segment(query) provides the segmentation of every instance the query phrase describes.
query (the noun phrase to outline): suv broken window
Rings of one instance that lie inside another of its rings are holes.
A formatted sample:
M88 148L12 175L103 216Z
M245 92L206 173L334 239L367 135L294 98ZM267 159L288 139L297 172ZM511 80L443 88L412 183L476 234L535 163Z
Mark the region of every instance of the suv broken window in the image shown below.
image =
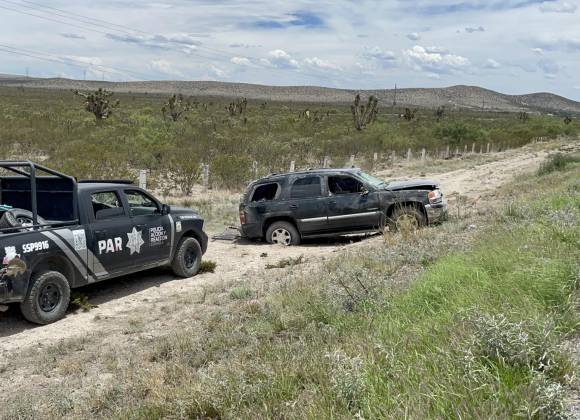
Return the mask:
M328 179L329 189L330 193L334 195L338 195L356 193L360 193L364 190L364 186L361 182L356 179L349 176L330 176Z
M278 189L278 184L276 183L267 184L261 185L255 188L251 201L253 202L262 201L268 201L273 200L276 196Z

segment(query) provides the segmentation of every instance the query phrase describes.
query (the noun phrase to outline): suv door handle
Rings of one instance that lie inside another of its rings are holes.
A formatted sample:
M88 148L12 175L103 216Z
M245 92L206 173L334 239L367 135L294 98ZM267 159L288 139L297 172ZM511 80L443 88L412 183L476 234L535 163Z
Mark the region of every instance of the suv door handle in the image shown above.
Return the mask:
M294 204L292 204L291 206L290 204L290 209L298 209L298 205Z

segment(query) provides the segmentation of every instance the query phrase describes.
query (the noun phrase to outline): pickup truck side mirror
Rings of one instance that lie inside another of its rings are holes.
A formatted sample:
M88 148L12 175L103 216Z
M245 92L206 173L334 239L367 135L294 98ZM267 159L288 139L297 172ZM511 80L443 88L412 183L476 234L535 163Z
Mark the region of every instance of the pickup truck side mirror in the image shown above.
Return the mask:
M369 190L365 187L364 186L360 193L362 197L363 196L367 196L369 194Z
M171 210L171 208L170 206L166 204L162 204L161 210L161 214L163 215L167 215L170 214Z

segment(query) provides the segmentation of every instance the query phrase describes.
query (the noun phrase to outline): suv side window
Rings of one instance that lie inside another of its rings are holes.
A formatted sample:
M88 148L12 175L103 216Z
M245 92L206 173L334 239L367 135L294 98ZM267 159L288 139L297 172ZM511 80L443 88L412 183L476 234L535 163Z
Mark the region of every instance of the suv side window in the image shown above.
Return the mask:
M297 179L292 185L290 191L290 198L310 198L319 197L322 195L322 191L321 178L318 176L308 176Z
M125 215L123 206L116 191L105 191L103 192L91 193L91 201L95 218L97 220L107 219L117 217L121 217Z
M278 183L268 183L270 184L265 184L257 186L254 190L252 197L250 201L252 202L263 201L269 201L274 200L277 194L278 190Z
M364 189L364 184L358 180L350 176L342 175L336 176L329 176L328 179L329 192L333 195L339 195L355 193L361 193Z
M128 190L130 191L125 191L125 193L129 207L130 215L133 216L151 215L160 213L157 203L148 196L140 191L132 190Z

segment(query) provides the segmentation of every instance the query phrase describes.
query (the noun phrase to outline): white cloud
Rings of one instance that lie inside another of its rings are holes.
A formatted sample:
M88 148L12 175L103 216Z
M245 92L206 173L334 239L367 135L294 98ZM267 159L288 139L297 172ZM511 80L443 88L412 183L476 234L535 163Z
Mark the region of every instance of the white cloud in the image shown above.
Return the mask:
M497 69L501 67L501 64L497 61L491 58L487 59L484 65L485 68L492 69Z
M250 66L252 65L250 60L248 58L244 57L239 57L235 56L237 57L232 57L230 60L231 63L241 66Z
M164 59L159 59L157 60L152 60L150 63L150 68L155 71L161 73L169 75L184 76L181 72L174 68L174 64L169 61Z
M308 66L320 69L327 70L334 70L339 71L343 69L339 66L326 60L321 59L317 57L313 57L311 58L305 58L304 63Z
M415 32L407 34L407 38L413 41L417 41L421 39L421 37L418 33Z
M453 72L464 68L470 65L470 61L466 58L458 55L451 54L442 49L426 48L418 45L403 52L409 65L417 71L423 71L436 74Z
M532 50L535 54L539 55L543 55L544 54L544 50L541 48L532 48Z
M577 5L567 1L555 1L557 2L550 1L546 1L541 4L539 8L541 12L546 13L574 13L578 9Z
M277 68L299 68L300 66L297 60L293 59L285 50L280 49L269 51L268 56L270 57L266 59L261 59L262 63L267 66Z
M60 58L64 61L66 61L74 63L80 63L88 65L99 66L103 65L103 60L99 57L73 56L75 55L63 55L58 58Z

